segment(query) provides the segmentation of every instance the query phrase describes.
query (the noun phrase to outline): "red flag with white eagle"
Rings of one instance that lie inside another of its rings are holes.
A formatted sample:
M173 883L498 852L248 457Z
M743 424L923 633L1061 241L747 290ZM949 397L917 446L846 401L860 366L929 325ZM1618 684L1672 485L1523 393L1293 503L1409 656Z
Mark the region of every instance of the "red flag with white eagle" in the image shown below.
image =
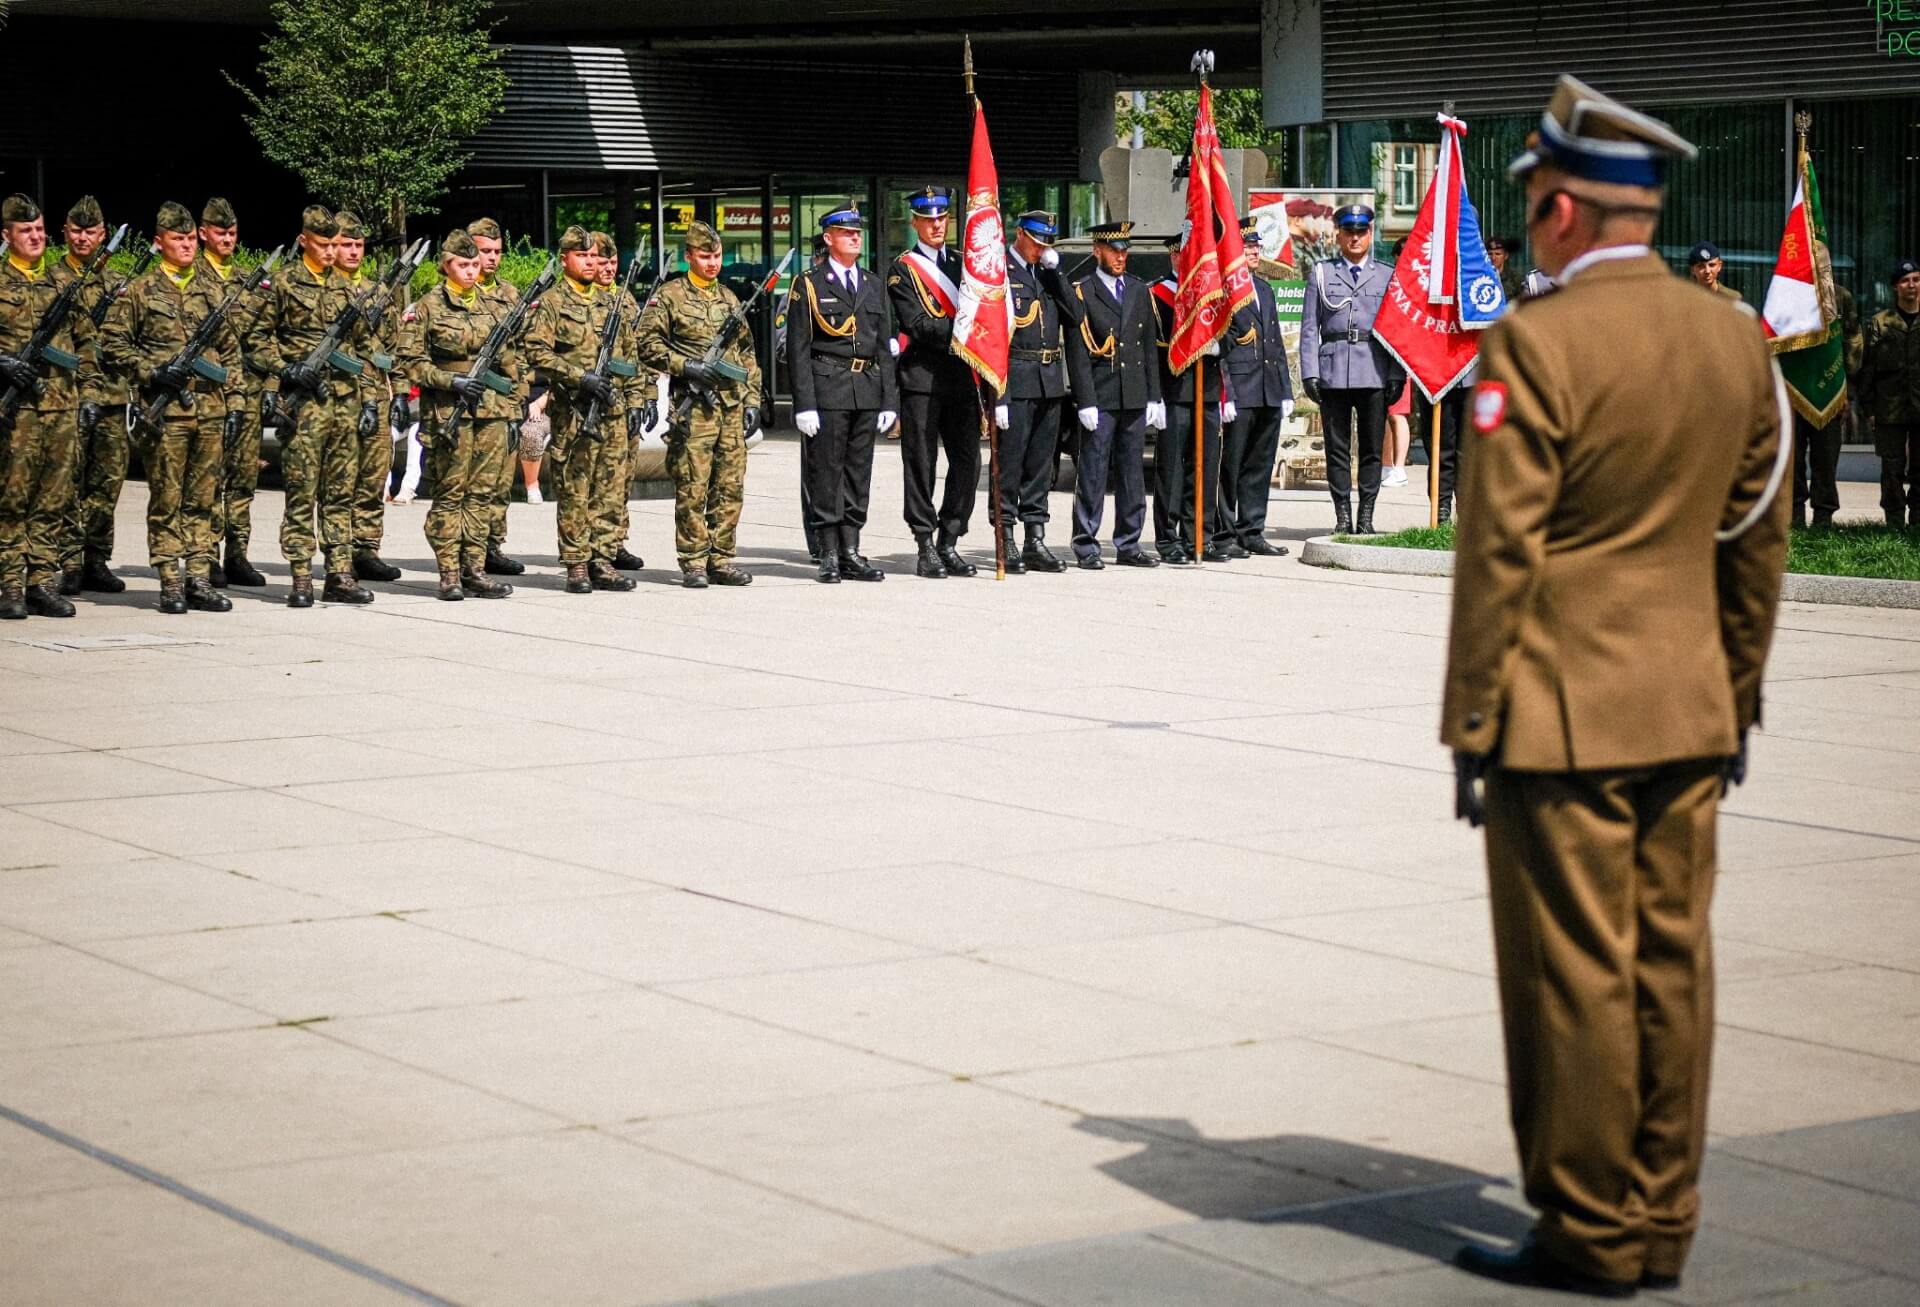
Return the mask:
M1008 291L1007 253L998 195L997 172L982 106L974 101L974 128L967 186L965 227L961 252L963 276L950 347L999 395L1005 393L1009 363L1012 311Z
M1226 167L1212 113L1210 87L1201 83L1188 171L1186 238L1173 260L1178 289L1175 296L1175 322L1168 363L1176 374L1183 373L1226 329L1234 311L1252 301L1254 291Z

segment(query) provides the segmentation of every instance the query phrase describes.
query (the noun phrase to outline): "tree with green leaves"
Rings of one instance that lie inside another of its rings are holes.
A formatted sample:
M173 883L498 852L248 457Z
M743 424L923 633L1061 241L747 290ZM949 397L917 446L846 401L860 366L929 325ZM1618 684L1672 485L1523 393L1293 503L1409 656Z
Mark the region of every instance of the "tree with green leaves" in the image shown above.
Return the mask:
M1190 148L1198 100L1198 90L1147 91L1144 109L1136 113L1125 93L1119 97L1116 109L1117 128L1124 139L1138 125L1142 130L1144 146L1167 149L1177 156L1184 156ZM1214 87L1212 100L1216 130L1224 148L1264 148L1277 157L1284 132L1264 126L1259 88L1228 88Z
M483 127L503 101L507 80L491 42L491 0L274 0L271 11L274 26L263 46L259 90L228 76L253 107L246 120L266 157L294 172L327 202L352 209L383 235L405 243L409 216L434 212L449 179L469 158L463 143Z

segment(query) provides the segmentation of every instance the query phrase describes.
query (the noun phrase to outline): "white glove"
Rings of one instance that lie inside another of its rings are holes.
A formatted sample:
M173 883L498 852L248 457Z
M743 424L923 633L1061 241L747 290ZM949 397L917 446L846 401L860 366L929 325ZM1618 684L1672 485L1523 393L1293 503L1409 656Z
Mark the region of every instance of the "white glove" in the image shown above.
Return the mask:
M892 357L897 359L900 355L902 351L902 346L899 337L896 336L889 339L888 344L889 352Z
M1230 424L1237 420L1237 406L1233 401L1229 400L1223 402L1221 411L1223 423Z
M1283 421L1289 421L1295 410L1295 403L1290 399L1282 401L1281 406Z
M994 418L997 429L1003 431L1009 430L1010 424L1010 406L1006 404L1000 404L995 407Z
M890 430L897 420L897 413L892 410L881 410L877 416L877 431L882 434Z
M795 424L804 437L812 437L817 435L820 429L820 417L817 410L804 410L795 413Z
M1099 411L1097 407L1090 406L1078 409L1077 414L1078 420L1083 430L1090 433L1096 431L1099 420Z
M1166 430L1168 423L1166 406L1164 401L1150 401L1145 410L1145 421L1150 428L1156 430Z
M1057 250L1051 247L1046 247L1041 254L1041 265L1049 269L1057 268L1060 262L1060 256Z

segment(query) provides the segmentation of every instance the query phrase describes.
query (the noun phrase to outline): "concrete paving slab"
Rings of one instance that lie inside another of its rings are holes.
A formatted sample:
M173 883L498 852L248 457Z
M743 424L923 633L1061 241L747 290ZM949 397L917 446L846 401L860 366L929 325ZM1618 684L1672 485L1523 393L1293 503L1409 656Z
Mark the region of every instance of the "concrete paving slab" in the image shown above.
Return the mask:
M1339 1300L1287 1285L1173 1244L1140 1239L1123 1239L1083 1245L1020 1252L972 1260L951 1268L951 1272L973 1282L1051 1307L1151 1307L1177 1300L1203 1302L1220 1307L1273 1307L1277 1304L1297 1304L1301 1307L1330 1307Z
M168 934L285 922L345 914L347 910L337 903L176 859L152 858L146 860L21 869L0 873L0 921L51 940L73 943L110 938Z
M260 1024L261 1018L255 1011L59 944L0 950L0 1021L8 1035L1 1047L8 1052L82 1044L142 1039L184 1032L230 1029Z

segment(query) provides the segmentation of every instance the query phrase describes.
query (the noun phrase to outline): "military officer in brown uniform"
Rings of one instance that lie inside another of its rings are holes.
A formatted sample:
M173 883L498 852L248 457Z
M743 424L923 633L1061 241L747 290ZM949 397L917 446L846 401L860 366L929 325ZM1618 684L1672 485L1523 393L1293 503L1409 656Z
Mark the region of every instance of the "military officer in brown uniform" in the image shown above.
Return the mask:
M1484 820L1511 1110L1527 1197L1540 1211L1532 1236L1512 1252L1465 1247L1455 1261L1478 1275L1611 1297L1677 1284L1697 1225L1714 1008L1708 909L1714 880L1717 801L1744 773L1744 735L1760 718L1761 679L1777 607L1786 548L1787 400L1754 317L1675 279L1652 250L1669 159L1696 151L1663 125L1564 76L1513 174L1524 180L1531 248L1561 289L1504 318L1486 333L1474 398L1456 568L1441 740L1455 751L1461 815Z
M1871 425L1876 450L1882 461L1881 502L1888 526L1920 525L1920 263L1905 259L1893 271L1895 306L1876 315L1868 324L1860 380L1861 397Z

